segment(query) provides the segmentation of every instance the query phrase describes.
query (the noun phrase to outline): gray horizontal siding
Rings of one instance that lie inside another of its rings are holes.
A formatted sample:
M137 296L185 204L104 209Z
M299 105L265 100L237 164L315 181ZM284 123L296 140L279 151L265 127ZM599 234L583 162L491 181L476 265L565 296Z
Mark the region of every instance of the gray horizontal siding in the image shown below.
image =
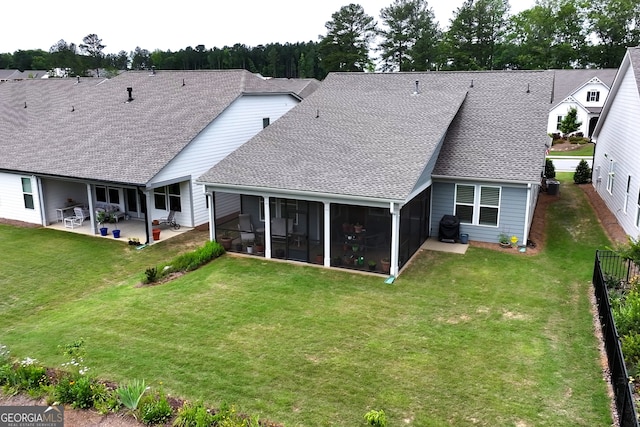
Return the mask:
M522 242L526 221L527 193L527 186L502 186L500 211L497 226L461 224L459 232L469 234L469 239L486 242L497 242L499 234L503 232L512 235L516 235ZM436 182L433 184L432 201L431 235L437 238L440 221L444 215L453 215L455 211L454 202L455 182ZM465 182L465 184L496 186L496 183L482 182Z

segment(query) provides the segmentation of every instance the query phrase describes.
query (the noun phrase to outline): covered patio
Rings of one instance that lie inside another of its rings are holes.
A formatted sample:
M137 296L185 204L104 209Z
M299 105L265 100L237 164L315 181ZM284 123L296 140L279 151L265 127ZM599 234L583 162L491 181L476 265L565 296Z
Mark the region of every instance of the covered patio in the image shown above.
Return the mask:
M49 225L48 228L57 229L63 231L94 236L95 237L119 240L126 244L130 239L137 238L143 244L147 242L146 230L145 229L146 225L144 221L139 219L135 219L121 220L116 223L107 223L108 234L102 237L96 226L96 230L94 233L90 220L86 219L81 225L72 227L65 227L65 222L56 222ZM182 226L177 230L166 225L162 225L152 227L160 229L160 239L152 243L158 243L162 241L179 235L192 229L192 228ZM120 230L120 237L115 239L112 231L116 228Z

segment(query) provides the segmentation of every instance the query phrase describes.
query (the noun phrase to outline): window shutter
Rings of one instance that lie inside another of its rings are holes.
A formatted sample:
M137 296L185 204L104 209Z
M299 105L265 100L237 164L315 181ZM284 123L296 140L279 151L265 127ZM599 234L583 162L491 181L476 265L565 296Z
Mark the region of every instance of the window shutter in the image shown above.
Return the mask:
M596 93L595 91L596 97L595 101L596 100L597 103L599 100L599 96L600 92L598 90Z

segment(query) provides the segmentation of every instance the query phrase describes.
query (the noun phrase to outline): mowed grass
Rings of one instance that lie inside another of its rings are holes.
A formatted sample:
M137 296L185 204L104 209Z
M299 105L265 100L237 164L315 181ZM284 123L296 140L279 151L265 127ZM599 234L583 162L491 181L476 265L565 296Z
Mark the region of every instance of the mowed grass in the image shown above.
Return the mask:
M536 256L471 247L465 255L423 251L391 286L380 277L227 255L172 282L152 287L136 287L146 267L171 259L182 247L168 241L140 251L113 242L49 230L0 227L0 343L8 345L14 355L34 357L52 367L62 363L57 346L84 336L90 373L117 382L141 377L153 385L161 382L165 392L190 400L201 399L212 408L228 402L244 412L291 426L364 426L363 414L370 409L384 409L392 426L581 426L612 425L589 299L594 250L609 245L581 190L569 182L571 174L558 174L562 181L559 199L550 206L547 219L549 238L544 252Z
M572 150L564 151L551 151L548 155L557 156L593 156L595 147L594 143L586 143L588 144L583 144L576 148Z

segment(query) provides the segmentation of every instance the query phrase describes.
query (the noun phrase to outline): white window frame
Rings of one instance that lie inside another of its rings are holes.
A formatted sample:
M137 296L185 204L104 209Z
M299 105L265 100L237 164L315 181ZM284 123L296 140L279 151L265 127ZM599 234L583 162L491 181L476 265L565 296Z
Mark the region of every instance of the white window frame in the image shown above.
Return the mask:
M471 223L460 220L461 223L479 226L498 228L499 226L499 222L501 207L502 187L496 186L477 184L456 184L454 191L454 215L456 215L458 205L463 206L470 206L472 209L472 219ZM474 197L473 204L465 202L458 202L457 198L459 186L473 187ZM497 189L498 193L498 203L497 205L481 203L483 189ZM481 212L482 208L496 209L496 220L495 224L480 223Z
M636 209L636 217L635 224L637 228L640 228L640 189L638 192L638 197Z
M631 176L632 175L628 175L628 179L627 180L625 196L623 208L623 211L626 215L627 213L630 196Z
M295 207L294 208L296 212L293 218L294 222L293 221L294 225L298 225L299 221L298 208L298 200L294 199L274 198L270 198L271 207L271 214L274 215L274 218L278 218L282 217L285 210L284 207L287 204L289 208ZM259 221L263 222L265 221L264 208L264 198L260 196L259 211ZM287 203L285 201L291 202Z
M32 181L30 177L21 177L21 183L23 195L23 198L25 209L34 210L35 208L33 193L33 185Z

